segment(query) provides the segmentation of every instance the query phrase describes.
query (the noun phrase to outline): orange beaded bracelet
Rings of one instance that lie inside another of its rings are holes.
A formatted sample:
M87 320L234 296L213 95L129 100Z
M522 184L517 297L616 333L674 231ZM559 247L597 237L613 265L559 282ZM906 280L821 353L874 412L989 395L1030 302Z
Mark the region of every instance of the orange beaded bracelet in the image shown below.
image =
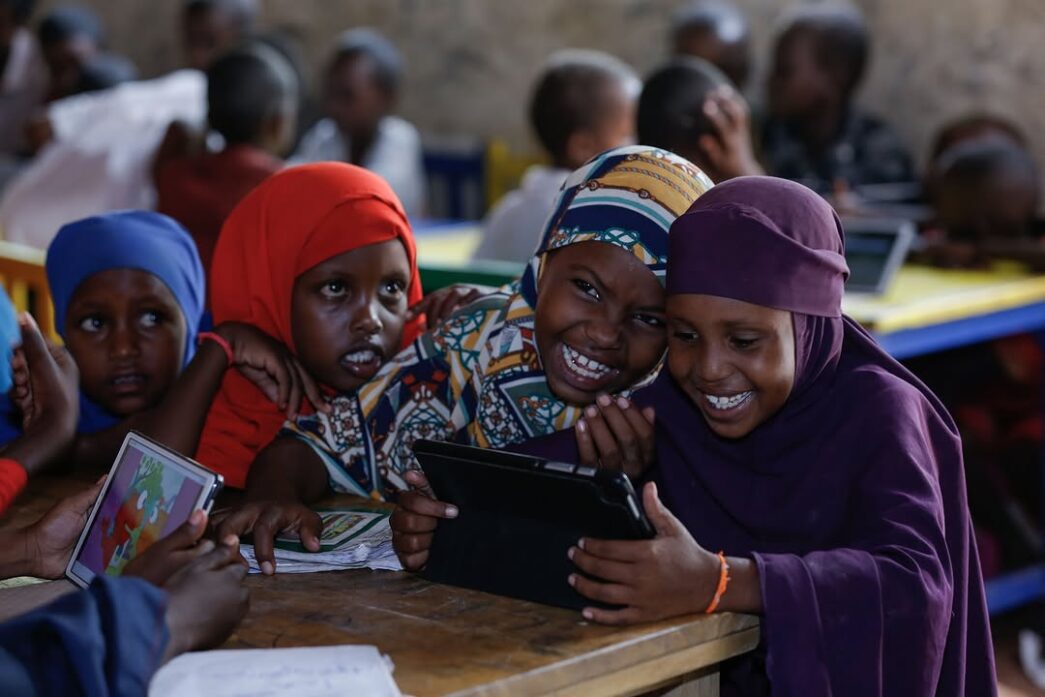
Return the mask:
M721 599L727 590L730 579L729 572L729 565L723 550L717 553L720 563L720 575L717 587L714 595L711 601L705 610L705 614L712 614L717 608Z

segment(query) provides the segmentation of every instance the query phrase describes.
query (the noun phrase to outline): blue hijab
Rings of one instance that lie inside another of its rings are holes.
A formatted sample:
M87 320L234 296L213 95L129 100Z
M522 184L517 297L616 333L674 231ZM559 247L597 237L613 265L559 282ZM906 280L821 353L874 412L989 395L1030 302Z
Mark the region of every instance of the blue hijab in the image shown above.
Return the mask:
M8 396L12 383L11 359L13 354L13 348L21 343L20 330L18 325L16 312L6 292L0 286L0 445L8 443L21 433L20 418Z
M121 211L88 218L62 226L47 251L46 270L55 309L55 321L59 334L65 339L67 310L74 293L82 283L95 274L112 269L133 269L147 272L159 278L173 294L184 316L187 329L183 366L188 364L194 354L198 329L204 312L205 276L196 247L189 233L171 218L158 213L142 211ZM94 433L116 424L120 419L86 397L81 390L79 433Z

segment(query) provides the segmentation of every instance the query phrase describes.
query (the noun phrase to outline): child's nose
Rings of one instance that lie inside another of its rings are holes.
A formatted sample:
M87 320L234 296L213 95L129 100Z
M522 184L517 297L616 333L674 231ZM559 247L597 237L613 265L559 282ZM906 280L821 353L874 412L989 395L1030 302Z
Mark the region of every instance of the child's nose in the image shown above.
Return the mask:
M139 352L138 337L137 333L130 329L125 327L117 327L112 334L109 347L110 355L115 358L135 357Z
M603 318L599 318L587 322L585 327L587 337L595 347L603 349L615 349L620 347L622 334L621 328L619 323Z
M379 334L383 327L380 319L377 299L372 299L359 308L353 317L351 328L354 332L362 332L369 335Z

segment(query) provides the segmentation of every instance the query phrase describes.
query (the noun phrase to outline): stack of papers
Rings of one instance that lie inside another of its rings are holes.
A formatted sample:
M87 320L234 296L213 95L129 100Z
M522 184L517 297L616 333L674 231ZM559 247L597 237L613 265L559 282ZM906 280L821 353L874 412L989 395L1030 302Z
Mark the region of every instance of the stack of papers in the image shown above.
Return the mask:
M172 660L159 670L153 678L148 691L149 697L242 697L246 696L313 697L340 697L344 695L366 695L370 697L401 697L393 678L391 661L372 646L349 645L308 648L229 650L205 651L184 654Z
M363 509L317 510L324 524L320 542L320 552L309 552L297 537L277 537L274 546L277 573L304 573L350 569L402 570L401 565L392 548L389 513ZM243 544L240 551L250 566L250 573L260 573L253 545Z

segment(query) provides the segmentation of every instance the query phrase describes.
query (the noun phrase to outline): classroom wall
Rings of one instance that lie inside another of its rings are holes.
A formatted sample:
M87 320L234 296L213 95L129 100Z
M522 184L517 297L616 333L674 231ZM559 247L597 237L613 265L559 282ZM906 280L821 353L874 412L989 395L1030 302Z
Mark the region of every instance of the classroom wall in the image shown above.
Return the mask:
M667 23L679 0L260 0L266 27L287 27L302 39L305 54L317 70L329 45L342 28L369 24L388 34L404 52L409 68L401 111L427 134L471 133L482 137L505 136L516 148L532 148L524 113L530 85L547 53L566 45L596 48L617 54L645 74L664 58ZM874 30L874 58L860 100L890 120L921 160L938 125L971 110L991 110L1013 119L1030 138L1038 161L1045 169L1045 46L1041 43L1045 21L1045 0L857 0ZM113 47L130 55L146 75L155 75L177 66L180 58L175 29L181 1L79 0L100 12L108 27ZM757 100L774 24L782 11L802 0L737 0L751 14L757 55L756 75L747 92ZM48 0L40 3L42 9L58 3Z

